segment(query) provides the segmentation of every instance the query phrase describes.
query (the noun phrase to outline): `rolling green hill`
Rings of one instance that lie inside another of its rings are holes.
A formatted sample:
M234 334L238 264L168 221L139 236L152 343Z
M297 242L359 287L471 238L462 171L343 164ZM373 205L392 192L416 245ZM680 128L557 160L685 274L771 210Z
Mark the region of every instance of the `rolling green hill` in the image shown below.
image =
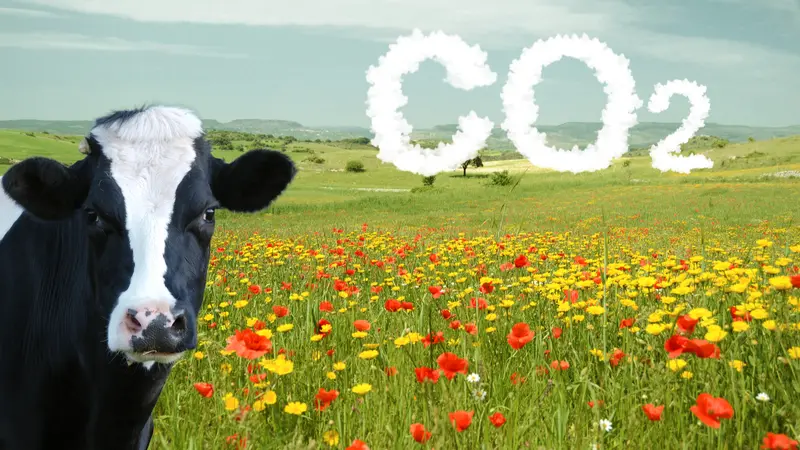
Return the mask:
M373 137L372 131L362 127L309 127L293 121L254 119L239 119L227 122L208 119L203 121L206 129L224 130L278 136L291 136L303 140L337 140L360 137ZM709 123L696 134L718 136L733 142L743 142L749 139L762 140L800 134L800 125L787 127L755 127ZM543 125L537 128L547 134L549 144L563 148L571 148L575 145L583 147L594 141L603 124L588 122L572 122L554 126ZM93 122L87 121L10 120L0 122L0 129L11 129L62 134L85 134L90 128ZM659 123L647 122L638 124L631 129L629 144L633 147L652 145L678 129L679 123ZM449 141L451 136L456 132L457 124L436 125L430 129L417 129L413 131L411 137L416 140L434 140ZM495 128L488 142L490 148L504 151L513 150L514 146L507 138L505 132L499 128Z

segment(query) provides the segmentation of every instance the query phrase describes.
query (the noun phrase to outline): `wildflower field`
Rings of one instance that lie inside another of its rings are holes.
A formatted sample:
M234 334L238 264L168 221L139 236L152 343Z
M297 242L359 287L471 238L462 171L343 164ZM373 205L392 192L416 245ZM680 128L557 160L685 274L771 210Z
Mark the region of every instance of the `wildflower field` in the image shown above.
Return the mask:
M800 137L772 141L736 144L711 152L716 168L686 175L657 173L647 157L625 158L602 172L575 175L534 171L520 174L511 186L492 186L487 174L441 174L432 188L410 193L421 178L378 163L373 149L346 149L311 145L327 160L323 165L302 162L304 153L287 150L301 168L295 181L267 212L248 216L218 212L198 349L177 362L154 412L156 427L151 449L602 449L792 449L800 438L800 213L800 182L771 174L800 170ZM355 157L363 160L367 171L358 175L333 171ZM65 143L64 160L78 156Z
M458 202L420 201L408 205L397 196L398 213L380 212L383 201L344 204L338 214L310 208L311 214L276 213L252 217L222 217L212 252L205 309L200 315L200 348L176 365L158 406L155 448L230 448L466 449L577 448L794 448L800 430L800 229L792 223L791 198L797 198L797 184L607 188L581 194L565 189L533 199L521 194L501 208L502 199ZM725 206L715 207L708 199L722 189ZM486 224L503 215L516 226ZM412 226L414 214L433 223ZM439 207L438 220L428 217Z

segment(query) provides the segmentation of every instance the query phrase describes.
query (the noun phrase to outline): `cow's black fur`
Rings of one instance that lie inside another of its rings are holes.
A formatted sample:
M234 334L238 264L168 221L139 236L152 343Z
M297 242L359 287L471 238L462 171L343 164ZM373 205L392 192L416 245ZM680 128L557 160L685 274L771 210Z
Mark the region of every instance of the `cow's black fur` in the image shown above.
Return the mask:
M119 294L128 286L133 270L132 250L125 235L125 210L123 196L108 172L109 162L96 140L89 136L90 155L68 167L47 158L30 158L11 167L1 180L5 193L26 209L0 242L0 450L86 449L91 450L142 450L148 447L153 431L152 412L172 365L155 363L149 370L140 364L130 365L123 355L110 353L106 344L108 318ZM297 172L289 159L278 151L252 150L229 165L211 155L208 143L200 137L195 142L197 158L178 188L164 256L168 267L164 282L176 299L189 299L195 310L187 317L187 326L195 328L204 289L213 224L195 224L196 217L212 204L235 211L262 210L284 190ZM128 119L144 109L117 112L97 120L98 125ZM103 220L98 222L87 219L87 206L99 212Z

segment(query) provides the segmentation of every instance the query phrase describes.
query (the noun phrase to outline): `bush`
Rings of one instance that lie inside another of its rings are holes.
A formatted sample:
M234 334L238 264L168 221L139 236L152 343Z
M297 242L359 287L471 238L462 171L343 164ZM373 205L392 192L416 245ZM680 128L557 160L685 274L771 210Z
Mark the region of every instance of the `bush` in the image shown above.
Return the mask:
M497 186L507 186L513 183L514 179L510 176L508 170L504 170L500 172L496 172L492 173L490 180L490 184Z
M424 186L431 186L434 184L436 177L436 175L431 175L433 176L425 176L422 178L422 182Z
M325 159L321 157L315 155L311 155L303 160L306 161L317 164L323 164L325 161Z
M356 173L360 172L364 172L365 170L363 163L360 161L354 160L350 160L352 161L348 161L345 168L347 172L352 172Z

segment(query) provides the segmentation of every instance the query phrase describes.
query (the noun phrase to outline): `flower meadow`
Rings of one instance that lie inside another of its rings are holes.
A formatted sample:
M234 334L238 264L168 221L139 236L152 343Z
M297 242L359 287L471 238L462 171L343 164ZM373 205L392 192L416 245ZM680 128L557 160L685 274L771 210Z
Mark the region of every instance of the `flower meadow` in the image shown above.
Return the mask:
M348 230L339 229L280 238L249 230L218 230L212 250L204 309L199 315L200 342L196 351L177 363L157 407L153 448L521 449L526 448L740 448L797 449L800 424L800 243L797 233L764 225L745 238L736 228L693 239L660 235L646 228L617 229L610 233L528 232L504 235L439 229L373 230L368 224Z

